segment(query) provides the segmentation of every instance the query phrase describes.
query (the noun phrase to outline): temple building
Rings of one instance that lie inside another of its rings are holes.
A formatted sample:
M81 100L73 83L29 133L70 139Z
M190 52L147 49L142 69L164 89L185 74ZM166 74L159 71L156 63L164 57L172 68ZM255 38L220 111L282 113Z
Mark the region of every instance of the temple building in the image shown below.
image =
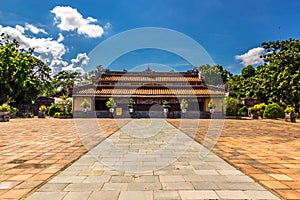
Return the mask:
M225 88L207 85L204 79L199 71L195 69L184 72L159 72L153 71L149 66L146 70L139 72L129 72L125 70L121 71L113 71L100 67L97 73L93 78L93 83L87 85L75 87L73 93L73 111L75 115L83 112L83 107L82 102L88 102L88 108L85 108L84 112L96 113L97 117L108 117L112 115L106 106L106 102L112 97L117 105L114 112L114 116L119 117L159 117L164 116L162 104L164 100L168 102L168 111L166 116L172 118L180 118L182 114L180 104L183 98L188 102L188 108L185 114L186 117L206 118L210 116L210 110L207 104L212 100L215 105L214 111L214 115L218 115L223 116L224 112L223 107L223 100L226 94ZM128 103L130 99L134 101L134 114L129 114Z

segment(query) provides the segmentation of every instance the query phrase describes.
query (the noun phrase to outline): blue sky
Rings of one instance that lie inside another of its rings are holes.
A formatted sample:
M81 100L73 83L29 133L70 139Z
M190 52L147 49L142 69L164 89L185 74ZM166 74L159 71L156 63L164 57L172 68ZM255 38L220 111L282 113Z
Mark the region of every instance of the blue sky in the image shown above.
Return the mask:
M101 42L119 33L132 29L146 27L160 27L174 30L184 34L198 42L207 52L216 64L220 64L234 73L240 73L243 65L260 63L259 55L264 51L260 47L262 42L279 40L279 25L281 39L295 38L300 39L300 11L300 1L294 0L285 1L275 0L253 0L249 1L233 0L211 0L207 1L197 0L116 0L112 1L92 0L63 1L49 0L38 1L34 0L30 1L13 0L7 1L1 0L0 13L0 32L5 32L20 40L24 48L32 45L36 48L39 58L43 60L53 68L58 71L62 69L68 70L77 69L88 64L89 60L89 53ZM113 69L122 69L146 63L158 63L169 65L179 71L187 70L191 66L185 65L186 60L166 52L150 50L148 51L136 51L128 54L126 58L122 57L109 67Z

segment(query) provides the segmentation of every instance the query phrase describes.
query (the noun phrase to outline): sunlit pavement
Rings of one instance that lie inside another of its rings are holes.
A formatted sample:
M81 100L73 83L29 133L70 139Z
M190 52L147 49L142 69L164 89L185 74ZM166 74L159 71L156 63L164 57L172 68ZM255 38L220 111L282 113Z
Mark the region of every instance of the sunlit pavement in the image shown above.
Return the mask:
M119 146L115 143L115 147L123 149L129 148L127 152L135 153L141 150L142 154L160 149L166 145L162 142L157 146L147 149L145 145L139 146L136 142L149 141L144 138L153 137L150 131L143 132L142 137L133 132L130 137L137 138L134 145L127 146L121 143L128 139L124 132L128 132L125 125L128 121L109 119L99 119L98 122L102 132L101 136L94 137L93 131L85 137L77 134L78 130L72 119L19 119L4 123L0 123L0 149L1 153L0 166L1 171L0 180L0 199L19 199L28 195L32 198L36 197L39 192L55 192L57 196L45 194L51 199L69 198L73 199L96 198L100 196L113 195L117 198L130 198L134 195L145 195L150 198L161 199L194 199L207 197L224 198L256 198L276 198L256 183L253 179L283 198L294 199L299 199L300 186L299 123L294 124L270 120L226 120L221 136L213 150L221 159L212 154L200 160L199 151L200 145L193 142L189 149L175 163L159 170L163 166L149 158L147 168L125 168L134 165L129 161L126 165L116 162L114 166L109 160L100 160L96 155L87 154L72 165L69 165L94 146L121 127L125 127L111 136L111 138L123 138ZM209 120L198 120L199 126L195 139L202 142L209 125ZM180 119L167 120L188 134L194 134L196 129L190 130L188 126L180 126ZM53 183L63 176L70 176L81 177L74 182L70 180L63 180L69 183ZM249 190L233 186L236 181L245 184L255 185L256 189ZM219 169L211 168L211 164L215 162L219 164L223 159L228 162L223 165L231 169ZM76 191L76 185L69 186L70 184L93 183L98 183L87 185L87 191ZM163 138L168 141L174 132L168 127L164 132L169 132ZM179 139L188 138L177 130L175 132ZM153 174L149 174L149 166L155 168ZM50 183L55 184L54 188L46 188ZM232 182L231 186L222 183L227 181ZM237 168L251 177L244 176ZM51 181L42 187L39 187L48 181ZM195 120L190 120L190 123L195 123ZM159 143L159 136L155 141ZM171 179L175 183L169 184ZM87 166L82 168L82 163ZM88 124L88 120L82 122ZM103 164L109 165L104 168ZM65 171L60 172L68 166ZM31 193L37 189L36 193ZM58 189L62 193L57 193ZM259 192L254 194L253 191ZM191 178L193 174L195 178Z

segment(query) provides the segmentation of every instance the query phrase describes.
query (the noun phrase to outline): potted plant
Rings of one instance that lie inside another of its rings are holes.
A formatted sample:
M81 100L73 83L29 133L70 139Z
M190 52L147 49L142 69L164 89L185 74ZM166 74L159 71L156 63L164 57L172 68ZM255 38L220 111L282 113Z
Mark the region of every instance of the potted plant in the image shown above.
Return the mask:
M285 121L291 120L289 121L293 122L297 122L296 121L297 114L295 112L295 108L291 106L289 106L285 109L284 113L285 111Z
M83 112L87 112L88 110L89 107L90 109L90 104L87 99L84 99L80 106L83 108Z
M248 110L250 118L253 119L258 119L258 112L256 108L252 107L251 106Z
M114 99L113 98L109 98L109 99L106 103L106 107L110 109L109 110L112 114L114 112L114 108L118 106L117 105Z
M2 121L7 122L10 120L10 106L7 104L5 103L1 105L0 108L0 119L2 119Z
M186 113L188 106L188 101L184 99L182 99L180 106L182 113Z
M214 100L210 100L209 104L208 105L209 110L210 108L210 113L213 114L214 112L214 110L216 106L214 102L212 101Z
M48 108L44 105L40 106L39 109L38 118L45 118L47 109Z
M163 100L162 102L162 106L165 114L166 112L167 114L168 110L169 106L170 108L169 102L167 100Z
M129 112L132 113L134 109L135 101L131 98L130 97L128 104Z

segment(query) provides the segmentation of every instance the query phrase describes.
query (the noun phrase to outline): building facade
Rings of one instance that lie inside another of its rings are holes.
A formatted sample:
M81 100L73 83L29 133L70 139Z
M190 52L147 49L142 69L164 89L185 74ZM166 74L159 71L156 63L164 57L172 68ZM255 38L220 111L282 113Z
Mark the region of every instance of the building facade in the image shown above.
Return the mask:
M109 98L113 98L117 104L114 115L118 117L160 117L165 116L163 112L162 103L164 100L168 102L169 106L168 108L167 117L178 118L182 115L180 104L183 98L188 101L188 108L185 114L186 117L206 118L210 116L208 105L211 100L216 104L214 111L215 115L224 115L223 104L223 99L226 93L224 88L206 85L204 79L196 69L185 72L157 72L152 70L148 67L145 71L138 72L118 71L112 71L100 67L95 77L93 77L93 83L88 85L80 86L74 88L73 97L73 108L74 114L79 114L83 112L82 102L87 101L90 106L84 111L96 113L97 117L110 117L109 109L105 106ZM128 102L131 97L134 101L134 114L128 113Z

